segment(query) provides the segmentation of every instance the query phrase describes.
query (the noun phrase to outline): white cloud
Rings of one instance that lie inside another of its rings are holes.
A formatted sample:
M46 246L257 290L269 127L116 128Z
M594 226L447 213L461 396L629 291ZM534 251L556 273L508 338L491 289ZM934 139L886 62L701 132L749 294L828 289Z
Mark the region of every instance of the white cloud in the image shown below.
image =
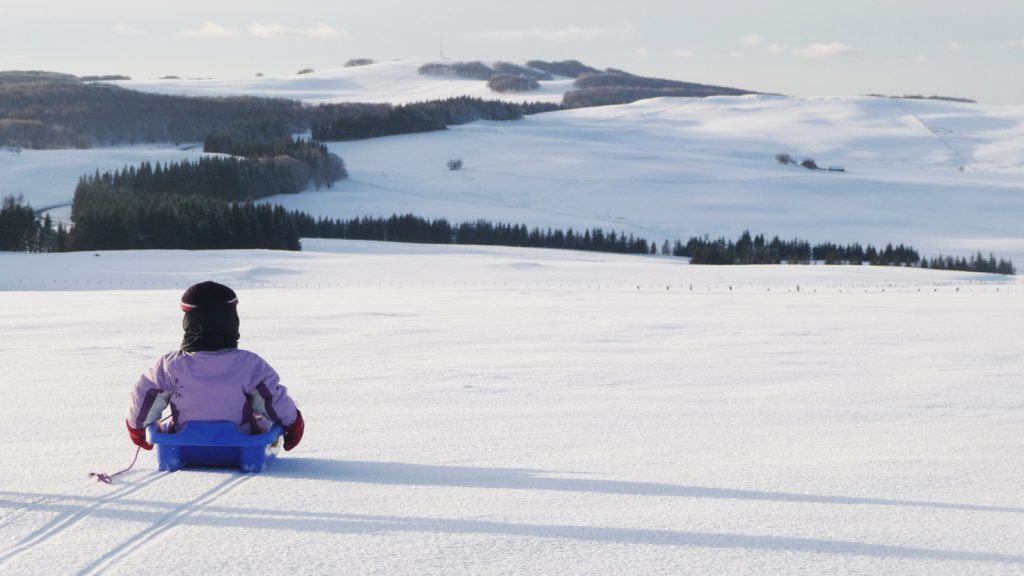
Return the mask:
M698 55L697 52L691 49L677 49L672 52L672 56L674 59L685 60L689 60L696 59Z
M962 45L957 41L951 41L946 44L946 49L949 51L958 51L962 49Z
M148 34L144 30L124 25L118 25L113 28L113 32L115 35L128 36L142 36Z
M744 48L751 49L753 54L758 54L777 55L783 53L786 49L781 45L776 43L772 43L764 36L757 34L750 34L739 37L738 41Z
M186 29L179 32L180 35L192 37L209 38L229 38L242 36L242 32L236 28L222 26L213 22L205 21L202 27L195 29Z
M307 38L324 39L344 37L348 36L347 31L339 31L328 25L322 23L312 27L302 28L290 27L277 24L270 24L254 23L248 27L249 34L256 37L266 39L291 38Z
M1008 42L1008 46L1015 48L1024 48L1024 38L1022 38L1018 39L1012 40Z
M20 61L27 59L27 56L23 54L14 54L12 55L7 56L7 60Z
M651 55L649 51L646 47L640 47L633 50L633 55L646 58Z
M837 42L829 43L817 43L811 44L802 48L795 49L794 53L802 57L812 59L819 59L837 57L849 53L852 49L844 44Z
M753 48L761 46L767 43L767 39L761 35L755 34L749 34L741 37L739 39L740 44L744 46L744 47Z
M625 38L633 34L633 28L629 26L613 28L571 26L557 29L535 27L527 30L488 31L471 34L468 37L487 40L514 41L535 39L559 42L576 42L602 38Z

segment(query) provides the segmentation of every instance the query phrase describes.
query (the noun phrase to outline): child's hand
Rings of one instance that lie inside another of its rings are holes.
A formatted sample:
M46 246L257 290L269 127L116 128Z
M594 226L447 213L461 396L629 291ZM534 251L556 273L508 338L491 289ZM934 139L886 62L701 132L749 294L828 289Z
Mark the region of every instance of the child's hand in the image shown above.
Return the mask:
M297 410L297 416L294 422L284 429L284 450L289 451L293 448L298 445L302 438L304 430L304 422L300 411Z
M131 440L134 444L146 450L151 450L154 446L146 441L145 428L133 428L126 420L126 424L128 429Z

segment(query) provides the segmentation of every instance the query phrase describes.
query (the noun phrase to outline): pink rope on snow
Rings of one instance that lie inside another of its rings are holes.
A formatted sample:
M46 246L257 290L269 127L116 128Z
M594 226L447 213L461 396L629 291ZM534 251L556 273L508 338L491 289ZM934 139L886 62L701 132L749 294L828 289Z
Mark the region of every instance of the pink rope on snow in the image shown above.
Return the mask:
M136 462L142 447L138 447L132 462L128 467L124 469L109 475L105 473L90 472L88 477L95 477L97 481L111 484L114 477L132 469Z

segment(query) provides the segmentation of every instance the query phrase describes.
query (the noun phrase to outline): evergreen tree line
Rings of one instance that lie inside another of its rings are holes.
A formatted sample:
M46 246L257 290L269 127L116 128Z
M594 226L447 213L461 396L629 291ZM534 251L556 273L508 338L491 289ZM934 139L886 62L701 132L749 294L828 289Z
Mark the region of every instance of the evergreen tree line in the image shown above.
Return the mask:
M155 196L165 194L196 195L230 201L251 201L277 194L294 194L305 188L311 180L311 168L305 162L289 157L254 159L231 157L204 157L194 161L188 160L166 164L145 162L112 172L98 173L81 177L75 190L75 202L83 203L92 201L92 194L98 199L104 198L103 192L121 189L147 196Z
M300 250L300 241L294 225L294 216L282 207L250 202L231 202L194 194L189 195L176 193L148 194L134 192L125 188L110 188L76 195L72 208L73 225L68 240L68 250L171 249L229 249L252 248Z
M285 123L265 120L258 120L234 124L230 129L209 134L204 141L204 152L213 153L221 153L253 159L280 161L286 158L297 160L306 168L302 170L293 165L292 170L297 170L294 180L313 184L318 191L322 186L332 187L335 182L348 177L343 161L337 155L330 153L323 143L292 138L289 127Z
M0 120L8 121L0 125L0 146L47 149L152 142L199 142L208 134L247 118L266 118L290 124L293 134L307 130L314 109L294 100L248 97L190 97L144 93L108 84L84 82L74 76L42 73L0 73Z
M930 260L923 257L919 265L923 268L989 273L1012 275L1016 274L1016 270L1011 260L1007 259L996 259L991 253L986 259L979 251L969 259L965 257L955 258L948 256L937 256Z
M468 97L457 97L446 99L380 108L365 109L360 113L353 114L343 109L343 114L327 119L314 119L311 127L313 140L327 141L351 140L401 134L444 130L447 126L462 124L478 120L493 120L500 121L521 119L524 115L560 109L558 105L546 103L529 103L523 104ZM323 109L317 112L318 117L323 116Z
M645 254L656 252L656 247L644 239L613 231L607 232L599 228L581 231L554 229L529 228L525 225L479 220L454 225L445 219L429 220L410 214L385 218L361 217L350 219L313 218L306 214L296 213L297 229L302 237L409 242L420 243L493 245L581 250L620 253Z
M0 205L0 251L35 252L58 252L67 250L67 231L60 222L55 228L49 214L42 219L37 218L32 206L23 203L23 197L6 196Z
M253 202L229 202L215 198L174 193L155 194L137 193L121 186L76 194L72 209L73 226L68 232L61 223L55 227L48 215L41 219L19 198L5 197L0 208L0 251L55 252L73 250L150 249L229 249L252 248L300 250L300 237L448 244L498 245L638 254L656 253L656 246L639 237L596 228L582 231L555 229L481 220L454 225L444 219L429 220L411 214L347 219L316 218L306 213ZM917 257L917 251L902 244L878 250L871 245L822 243L813 246L803 239L783 240L744 232L737 241L694 237L685 244L677 240L672 247L666 240L661 253L691 258L692 264L753 264L808 263L812 259L832 264L862 264L904 266L1012 275L1017 273L1012 261L978 253L969 258L941 256L930 259Z
M799 239L783 240L776 236L769 240L762 234L752 236L749 231L744 231L736 241L724 238L712 239L708 236L690 238L686 244L677 241L671 251L672 255L690 257L693 264L778 264L784 261L789 263L806 264L813 260L823 261L827 264L865 264L895 266L918 266L921 260L917 251L902 244L894 247L891 243L880 250L869 244L864 246L858 243L843 245L828 242L812 245L808 241Z

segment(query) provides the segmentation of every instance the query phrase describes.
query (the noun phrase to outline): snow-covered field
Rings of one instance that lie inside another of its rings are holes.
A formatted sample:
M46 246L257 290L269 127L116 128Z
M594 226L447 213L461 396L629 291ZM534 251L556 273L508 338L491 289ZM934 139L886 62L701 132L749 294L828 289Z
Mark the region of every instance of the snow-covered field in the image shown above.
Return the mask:
M564 93L573 89L573 79L560 77L547 81L541 81L541 89L523 93L497 93L487 86L486 81L449 77L422 75L417 72L422 65L434 62L430 60L395 60L379 62L371 65L318 71L290 76L237 79L136 79L114 83L129 89L175 95L206 96L234 96L245 95L299 100L313 104L344 102L385 102L400 104L462 96L513 101L548 102L560 103Z
M990 253L1024 263L1024 237L1019 220L1024 211L1024 108L938 101L896 100L866 97L806 98L749 96L700 99L663 98L626 105L547 113L512 122L477 122L440 132L329 144L345 161L352 177L328 189L269 199L288 207L330 217L379 216L408 212L459 221L483 218L559 228L599 227L635 234L657 243L706 234L736 238L743 230L816 242L907 243L927 256ZM265 78L229 81L163 81L184 94L232 92L266 95L272 89L313 103L323 98L308 90L311 82L336 100L407 101L487 91L483 82L424 77L415 72L420 62L398 61L283 79ZM200 150L119 147L86 151L0 151L0 194L22 194L37 207L69 202L79 175L154 159L170 160L199 155ZM812 157L821 166L843 166L846 172L813 171L774 162L781 151L799 160ZM448 171L448 160L463 159L462 171ZM132 88L159 90L163 84L135 83ZM568 87L547 88L554 99ZM53 214L66 221L67 210Z
M7 574L246 574L267 570L298 574L1017 574L1024 572L1024 427L1021 283L1003 277L871 267L698 267L673 259L504 248L442 247L309 240L303 253L248 251L0 255L0 359L5 397L0 418L4 472L0 477L0 572ZM89 471L112 472L128 464L134 451L122 426L128 388L157 356L176 347L180 336L179 296L185 286L208 277L232 284L239 291L243 346L262 354L279 370L307 418L304 442L257 476L211 470L158 473L151 453L109 486L86 477Z
M0 254L0 449L0 574L407 574L898 574L903 575L1024 574L1024 354L1024 284L1018 278L897 268L806 266L700 267L675 258L487 247L386 244L305 240L303 252L188 251ZM514 123L479 122L436 133L333 144L353 176L330 189L271 199L286 206L335 217L409 212L454 220L483 218L557 227L604 227L660 240L751 231L817 241L908 242L929 255L990 251L1024 265L1024 107L852 98L740 97L699 100L659 99L629 105L536 115ZM258 476L211 470L159 473L150 453L109 486L86 476L127 467L134 451L122 424L130 387L145 368L180 342L180 293L206 278L228 283L239 292L243 345L276 366L307 418L306 439ZM408 62L322 72L288 79L132 82L129 87L177 93L274 95L317 101L408 101L475 93L484 83L423 78ZM196 158L201 149L171 145L49 152L0 150L0 195L21 194L37 208L69 204L79 175L141 162ZM779 151L847 168L845 173L814 172L773 162ZM541 94L556 100L569 84L554 82ZM463 171L446 170L451 158L464 159Z

